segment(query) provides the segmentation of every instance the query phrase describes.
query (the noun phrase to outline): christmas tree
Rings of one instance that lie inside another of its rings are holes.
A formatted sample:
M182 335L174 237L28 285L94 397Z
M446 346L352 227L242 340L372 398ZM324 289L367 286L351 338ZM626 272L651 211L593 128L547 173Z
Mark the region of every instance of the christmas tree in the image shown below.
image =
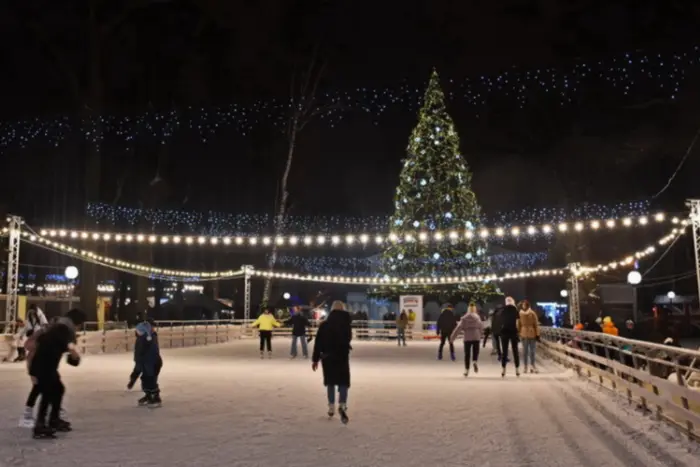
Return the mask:
M403 240L407 234L413 235L416 241L403 241L390 244L382 253L379 270L381 275L400 278L480 275L489 273L486 243L479 238L480 208L471 186L471 173L459 150L460 142L452 120L447 111L437 72L433 71L419 115L419 120L411 135L394 202L395 211L390 220L389 230ZM470 283L429 286L409 285L383 286L374 290L374 296L396 297L405 294L433 295L442 300L482 300L500 293L494 284L486 282ZM419 241L420 231L434 238L436 233L443 233L444 241ZM465 240L466 231L476 231L472 240ZM459 233L460 239L450 239L450 231Z

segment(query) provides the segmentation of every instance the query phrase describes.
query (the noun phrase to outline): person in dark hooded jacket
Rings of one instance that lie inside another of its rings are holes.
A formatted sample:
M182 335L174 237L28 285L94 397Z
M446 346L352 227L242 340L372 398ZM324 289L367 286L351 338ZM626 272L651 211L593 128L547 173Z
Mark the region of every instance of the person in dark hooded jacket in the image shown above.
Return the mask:
M80 357L75 344L76 340L76 328L82 325L85 321L85 315L80 310L72 309L38 336L34 355L29 365L29 373L36 385L41 398L38 412L33 431L34 438L54 438L57 431L64 432L71 431L71 424L60 417L62 401L65 391L58 369L63 355L68 352L68 363L74 366L79 365Z
M453 308L451 304L446 304L441 313L440 317L438 318L436 331L440 338L440 342L438 352L438 360L442 360L443 356L443 350L446 342L449 342L451 360L454 361L456 360L454 345L452 341L450 341L450 337L457 325L457 319L453 311Z
M338 411L344 424L348 422L347 408L347 401L350 384L350 371L349 360L352 336L351 318L343 302L336 301L332 303L331 311L325 320L320 325L317 331L312 357L312 370L316 371L320 361L322 366L324 386L327 388L328 416L332 417L335 412L335 398L336 386L339 397Z
M498 359L500 362L502 358L501 341L501 334L503 326L503 321L502 316L503 308L499 306L494 312L491 318L492 345L493 347L492 354L498 354Z
M518 332L518 326L519 312L512 297L505 298L505 306L501 313L502 323L501 334L502 360L501 358L502 372L502 377L505 377L508 359L509 345L513 351L513 358L516 369L516 376L520 376L519 368L520 366L520 358L518 346L519 339Z

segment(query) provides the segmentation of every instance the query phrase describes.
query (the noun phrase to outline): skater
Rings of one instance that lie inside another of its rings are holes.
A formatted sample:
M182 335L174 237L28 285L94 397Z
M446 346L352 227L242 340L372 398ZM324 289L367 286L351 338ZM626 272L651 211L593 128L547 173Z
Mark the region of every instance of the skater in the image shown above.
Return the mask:
M139 342L140 354L138 357L138 363L141 374L141 384L144 395L138 402L138 406L158 407L162 404L158 382L158 378L162 365L162 359L160 355L157 333L154 320L149 320L141 323L136 327L137 337L137 342Z
M332 417L335 413L335 393L337 388L339 399L338 411L343 423L348 423L347 405L348 393L350 386L350 375L349 356L352 349L351 345L352 335L351 320L343 302L335 301L332 305L332 310L324 322L319 327L316 335L312 358L312 370L317 371L319 360L322 365L324 386L327 388L328 416Z
M518 325L520 338L523 344L524 362L524 371L527 375L529 369L531 373L538 373L536 365L536 346L540 336L539 321L536 312L532 310L528 300L521 301L521 309L519 313L519 318Z
M67 360L70 365L77 366L80 362L80 356L75 345L76 333L76 327L81 326L85 321L85 316L80 310L73 309L44 331L36 340L36 349L30 363L30 374L36 384L41 399L33 433L35 438L54 438L57 431L67 432L72 430L71 425L60 417L62 400L65 392L58 369L63 353L69 352Z
M440 316L437 322L437 333L440 337L440 342L438 352L438 360L442 360L443 356L443 349L446 341L449 342L451 359L455 362L456 358L453 343L449 339L457 324L457 320L454 314L452 304L447 303L444 307Z
M499 306L494 312L491 318L491 330L492 348L491 355L496 355L499 362L503 361L502 360L501 337L501 333L503 325L503 321L502 316L503 308Z
M478 360L481 340L484 328L483 323L478 313L477 306L473 303L469 305L468 312L462 318L459 323L450 336L450 341L452 344L459 334L463 333L464 346L465 366L464 376L467 377L469 375L471 358L473 358L473 364L474 372L478 373L479 369L478 364Z
M292 326L291 358L293 359L297 357L297 341L300 341L303 358L308 358L307 333L307 328L311 328L311 323L303 314L301 310L297 310L291 318L285 322L285 326Z
M518 344L518 323L519 313L515 305L514 299L508 296L505 300L505 306L501 312L502 327L500 335L501 337L501 346L502 356L501 360L502 368L502 377L505 377L508 360L509 344L512 348L513 352L513 357L516 369L516 376L521 376L519 371L520 363Z
M272 336L272 332L275 327L280 327L281 325L271 312L273 308L266 308L263 314L262 313L252 325L252 327L259 327L260 351L260 359L264 358L264 351L266 346L268 358L272 358L272 349L271 344Z
M139 328L142 331L147 328L147 325L151 325L152 331L151 337L155 334L155 321L151 318L145 318L139 313L136 318L137 325L135 329L134 358L134 367L129 377L129 381L126 389L131 390L139 379L143 372L142 365L143 355L145 351L144 346L144 340L139 338Z
M26 401L24 411L20 419L19 426L25 428L34 428L35 424L34 415L34 410L39 394L39 389L37 386L35 378L31 377L30 371L32 359L36 349L36 343L39 336L49 327L48 323L42 326L40 317L37 316L35 308L33 315L28 312L28 319L25 328L25 336L24 344L26 364L32 387ZM34 323L30 326L30 317Z
M486 348L486 344L490 337L492 332L491 331L491 327L492 317L494 312L491 310L489 312L487 320L483 323L484 327L483 338L483 343L482 348ZM495 352L495 349L492 351Z
M35 331L39 329L44 328L49 324L47 319L43 311L34 304L31 304L27 310L26 323L26 328L28 336Z
M11 347L9 354L3 361L11 361L15 363L23 361L26 359L25 343L26 337L26 330L24 322L20 319L17 319L14 325L14 334L12 338Z
M397 343L399 347L403 344L404 348L406 345L406 329L409 324L409 318L406 312L402 311L400 315L396 321L397 331Z
M409 309L408 316L408 331L409 339L413 341L413 332L415 325L416 317L417 317L416 313L413 309Z

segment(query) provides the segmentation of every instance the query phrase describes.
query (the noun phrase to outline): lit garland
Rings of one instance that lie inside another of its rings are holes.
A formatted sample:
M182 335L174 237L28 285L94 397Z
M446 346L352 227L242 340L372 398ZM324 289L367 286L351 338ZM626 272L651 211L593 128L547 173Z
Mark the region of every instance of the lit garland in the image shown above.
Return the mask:
M444 285L474 283L501 282L501 281L534 277L563 275L566 269L555 269L517 272L500 275L493 274L489 275L483 275L428 277L416 277L404 278L384 276L378 277L332 276L307 275L295 273L276 272L252 270L252 276L257 277L289 280L311 282L332 283L351 285L365 285L374 286L389 285L393 286L412 285L428 286L433 285Z
M585 275L600 272L605 272L616 269L620 267L630 267L634 266L635 262L648 256L656 253L657 249L655 245L662 246L666 245L685 233L690 220L685 219L680 222L681 226L673 229L670 233L666 235L653 244L649 245L643 249L626 256L622 259L604 264L599 264L595 266L583 266L572 272L576 275Z
M96 222L124 228L139 225L146 225L151 228L173 232L189 232L193 234L220 236L233 236L265 233L274 231L274 215L234 214L215 212L132 208L102 203L90 203L86 209L86 214ZM582 221L600 219L622 218L628 216L641 216L650 214L650 201L635 201L610 205L585 204L568 211L562 208L550 208L528 209L498 213L484 216L481 223L485 225L498 225L508 230L518 226L565 222L575 218ZM328 234L338 232L349 234L367 233L374 234L385 232L390 222L390 216L355 217L333 216L286 216L283 230L301 235L312 234Z
M171 279L178 278L184 281L200 281L226 279L238 277L242 276L243 272L242 269L213 272L205 272L174 270L153 267L124 261L100 255L90 251L77 249L73 247L44 238L43 236L37 235L32 232L22 231L22 241L46 248L62 254L80 259L114 269L152 278Z
M282 255L277 257L277 264L282 267L287 266L304 273L320 275L337 275L342 274L358 276L367 275L378 266L379 258L374 256L367 258L325 256L315 257L309 257L286 255ZM533 253L509 253L488 255L487 257L493 271L532 269L547 260L548 256L547 252L535 252ZM446 264L443 259L440 264Z
M229 246L253 248L275 244L279 246L298 247L319 247L332 246L336 247L367 246L373 244L378 246L421 242L452 243L476 241L530 238L540 235L566 234L572 232L607 230L618 228L644 227L652 223L662 223L669 220L664 213L657 213L651 216L646 215L616 219L566 222L510 228L498 227L446 231L416 231L399 236L394 233L381 235L359 234L311 235L293 234L278 237L251 235L227 236L223 237L202 235L198 236L164 235L133 233L115 233L61 229L40 229L41 236L55 238L153 245L220 246ZM675 224L680 223L680 218L674 216L670 221Z
M440 285L495 282L536 277L559 276L567 272L567 268L512 272L499 275L495 274L441 277L416 277L404 278L384 276L380 277L363 277L301 274L295 273L260 271L250 267L248 271L252 277L259 277L299 281L356 285L385 286ZM193 273L184 271L170 271L136 265L100 256L88 251L76 249L44 238L29 232L22 232L22 240L39 246L46 247L61 254L81 258L108 267L138 274L144 274L143 268L149 270L148 274L152 277L167 273L170 279L180 273L186 275L192 280L211 280L240 277L246 273L244 269L234 271ZM645 248L616 261L591 267L585 266L572 272L578 276L624 267L633 266L635 261L656 253L655 245L650 245ZM677 223L681 224L656 242L662 247L684 233L690 221L684 218ZM132 266L132 271L124 267L126 265Z
M533 277L559 276L570 272L577 276L602 272L623 267L633 267L636 260L642 259L651 255L657 251L655 245L664 246L684 233L689 223L687 219L679 221L680 227L674 228L671 232L652 244L619 260L591 267L585 266L571 272L568 268L513 272L500 275L477 275L442 277L416 277L404 278L384 276L380 277L364 277L321 275L307 275L295 273L276 272L251 270L252 276L258 277L311 282L333 283L353 285L392 286L426 286L488 282L499 282L507 280L532 278Z
M653 54L640 51L602 60L580 61L565 69L546 68L525 70L514 68L500 74L476 76L470 79L446 81L446 98L459 106L471 108L475 119L490 105L505 105L516 109L523 108L531 101L546 102L553 106L561 107L572 105L593 89L607 91L626 102L637 102L631 97L650 99L654 98L675 99L685 78L700 62L700 52L697 46L686 50L664 54ZM248 106L234 104L215 108L194 108L166 111L151 111L129 116L105 116L79 120L64 115L55 118L7 122L0 124L0 150L15 147L23 148L35 143L56 146L75 135L87 142L98 144L108 139L121 142L128 151L138 138L164 144L177 134L187 133L197 136L204 144L221 133L237 133L244 136L261 127L280 128L285 126L290 104L287 99L258 101ZM319 96L319 117L331 127L337 126L348 112L356 111L370 114L375 124L389 111L398 107L413 113L417 110L421 99L423 86L402 85L388 88L359 87L351 91L325 93Z

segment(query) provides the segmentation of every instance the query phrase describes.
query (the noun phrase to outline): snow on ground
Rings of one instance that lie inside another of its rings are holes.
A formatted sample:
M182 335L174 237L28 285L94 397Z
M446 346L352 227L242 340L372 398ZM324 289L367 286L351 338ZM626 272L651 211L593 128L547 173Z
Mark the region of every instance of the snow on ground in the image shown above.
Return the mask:
M504 381L493 356L482 355L480 374L463 378L463 362L435 361L436 343L410 343L406 349L384 342L354 342L348 427L326 417L325 390L319 373L312 373L309 361L287 359L289 340L277 338L273 360L259 360L256 341L244 340L222 345L164 351L164 367L161 378L164 406L153 410L135 407L139 392L126 393L125 386L132 363L129 354L87 356L79 368L61 367L67 389L66 410L75 430L54 440L33 440L29 430L16 427L30 383L22 365L0 364L0 466L98 467L103 466L248 466L283 467L346 466L361 467L384 466L557 466L576 467L697 465L697 451L690 455L688 442L621 403L552 363L541 365L542 374L514 377L512 368Z

